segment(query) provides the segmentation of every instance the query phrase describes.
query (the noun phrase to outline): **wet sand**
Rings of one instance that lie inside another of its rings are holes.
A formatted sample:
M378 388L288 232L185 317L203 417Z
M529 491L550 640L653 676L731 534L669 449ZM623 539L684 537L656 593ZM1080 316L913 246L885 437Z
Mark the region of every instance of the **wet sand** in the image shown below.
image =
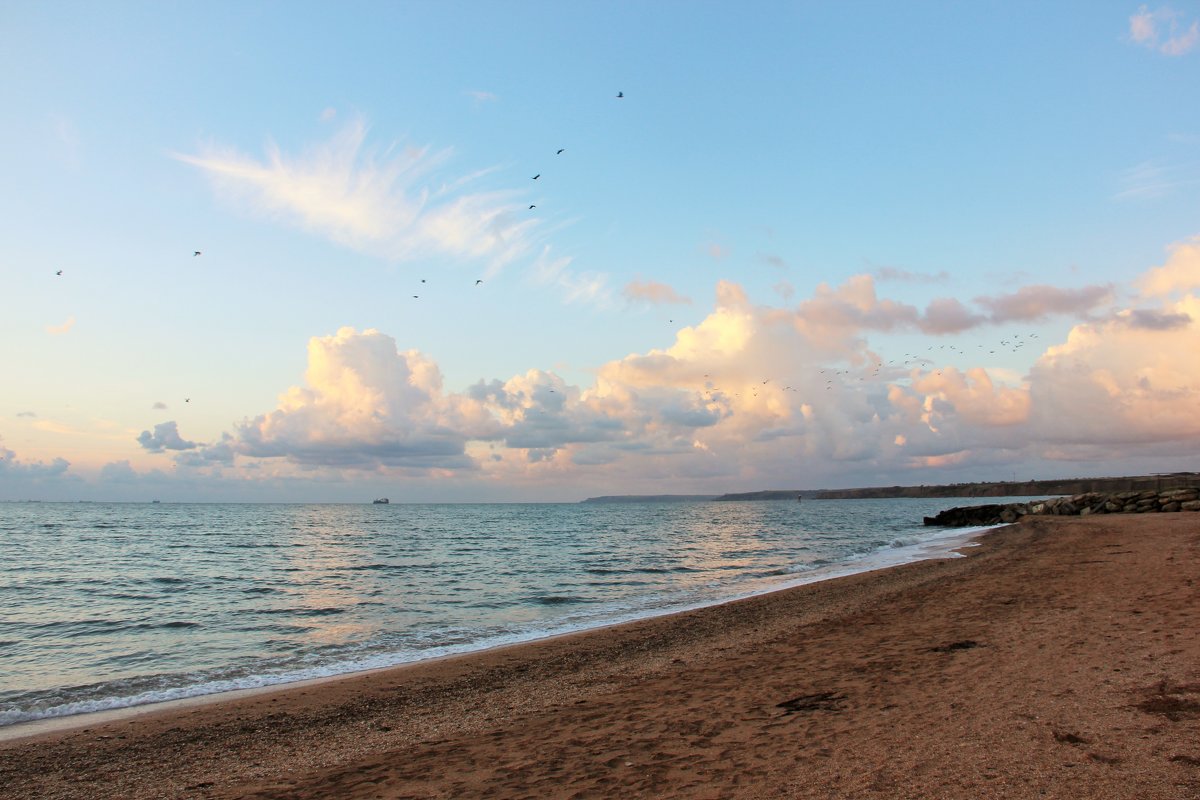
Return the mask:
M922 562L814 584L707 609L466 656L173 709L0 742L0 796L18 798L403 798L408 797L595 798L1200 798L1200 513L1032 519L987 535L962 558Z

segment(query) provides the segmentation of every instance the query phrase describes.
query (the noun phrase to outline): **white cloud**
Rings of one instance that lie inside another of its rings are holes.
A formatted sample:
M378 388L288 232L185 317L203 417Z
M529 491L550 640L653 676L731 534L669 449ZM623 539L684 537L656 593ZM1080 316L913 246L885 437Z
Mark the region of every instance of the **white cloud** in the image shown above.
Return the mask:
M175 155L179 160L203 170L220 193L244 204L252 211L266 214L360 251L399 261L441 256L481 260L497 268L528 252L536 219L525 215L516 191L468 189L486 170L464 178L441 175L453 155L452 150L393 146L381 151L366 145L367 127L360 119L345 125L334 137L299 154L287 154L272 142L261 159L216 146L204 147L198 155Z
M278 408L240 424L232 438L200 450L198 458L214 457L213 447L220 448L218 460L229 460L230 453L256 458L283 458L300 465L370 469L393 466L420 469L471 469L474 465L464 454L465 443L473 429L485 430L484 420L470 408L459 408L442 394L440 372L435 364L414 351L399 352L393 339L372 329L360 333L345 327L332 336L314 337L308 345L309 362L304 386L291 388L280 397Z

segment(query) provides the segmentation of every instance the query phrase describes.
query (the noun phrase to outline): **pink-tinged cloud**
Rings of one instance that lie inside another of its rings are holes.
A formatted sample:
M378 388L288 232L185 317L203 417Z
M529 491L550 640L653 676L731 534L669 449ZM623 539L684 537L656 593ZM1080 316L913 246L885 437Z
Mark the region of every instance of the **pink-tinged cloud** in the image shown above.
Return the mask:
M633 280L622 289L622 295L631 302L643 302L657 305L664 304L691 304L691 299L680 295L669 285L652 281L641 281Z
M976 327L987 320L980 315L972 312L958 300L953 298L940 298L932 301L927 307L919 326L923 332L938 335L957 333Z
M1033 426L1046 443L1104 445L1131 449L1157 442L1183 442L1200 438L1200 361L1195 356L1200 347L1200 298L1191 295L1157 311L1157 320L1172 320L1170 325L1129 323L1135 313L1119 314L1105 321L1081 324L1072 329L1064 343L1049 348L1030 373Z
M1110 302L1113 296L1113 286L1092 285L1076 289L1066 289L1042 285L1021 287L1014 293L992 297L984 296L975 298L974 302L990 310L990 321L997 323L1016 321L1041 321L1057 315L1082 317L1102 305Z
M926 284L943 283L949 279L949 275L945 270L932 274L908 271L892 267L881 267L872 273L875 278L880 281L888 281Z
M1137 12L1129 18L1129 38L1135 43L1169 56L1181 56L1192 50L1200 40L1200 21L1192 21L1189 25L1182 13L1173 8L1166 6L1160 7L1152 11L1146 5L1142 5Z
M877 295L872 277L868 275L858 275L850 278L839 287L833 288L823 283L818 286L814 297L801 303L797 310L798 324L805 330L837 329L857 331L861 329L887 331L902 327L916 327L919 319L919 311L913 306L889 300L880 300Z
M66 321L59 325L54 325L46 326L45 331L51 335L63 335L70 331L74 326L76 321L74 316L70 316Z
M1164 264L1148 271L1135 285L1146 295L1152 297L1160 297L1192 291L1200 287L1200 236L1173 245L1168 248L1168 259Z

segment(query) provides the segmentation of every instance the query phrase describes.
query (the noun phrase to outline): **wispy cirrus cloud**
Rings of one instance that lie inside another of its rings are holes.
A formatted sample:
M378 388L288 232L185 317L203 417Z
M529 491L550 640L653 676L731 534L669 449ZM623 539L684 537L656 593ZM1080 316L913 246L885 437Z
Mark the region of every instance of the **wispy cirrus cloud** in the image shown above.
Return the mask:
M271 216L359 251L395 260L411 260L437 256L482 260L497 268L528 252L536 220L522 213L517 190L470 190L487 171L478 171L466 176L446 176L453 150L393 145L382 150L367 145L367 125L360 119L347 124L329 140L297 153L288 153L270 142L263 157L248 156L228 147L208 145L197 154L175 154L175 158L204 171L220 194L238 201L252 211Z
M1200 41L1200 21L1192 20L1190 24L1183 13L1168 6L1163 6L1151 11L1147 5L1142 5L1136 13L1130 16L1128 32L1130 40L1136 44L1146 47L1168 56L1181 56L1195 48Z
M948 280L949 274L945 271L931 274L911 271L885 266L877 269L872 273L878 281L891 281L924 284L940 283Z
M477 105L487 103L492 103L498 101L498 96L492 92L480 90L468 90L464 93L473 100Z
M1183 163L1160 161L1146 161L1122 172L1117 179L1118 189L1112 197L1117 200L1151 200L1167 196L1180 187L1200 185L1200 163L1194 162Z

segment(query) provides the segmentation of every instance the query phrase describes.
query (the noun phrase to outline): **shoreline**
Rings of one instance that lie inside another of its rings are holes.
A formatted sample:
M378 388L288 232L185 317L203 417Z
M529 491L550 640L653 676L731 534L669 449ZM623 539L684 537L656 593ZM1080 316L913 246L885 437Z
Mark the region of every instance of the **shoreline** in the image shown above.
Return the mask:
M480 652L326 680L312 686L279 686L248 696L0 742L0 796L49 798L573 796L682 797L1200 797L1200 526L1192 515L1141 517L1039 519L986 532L962 558L928 560L822 581L697 610Z
M898 547L890 546L866 553L852 561L827 565L755 588L730 587L730 594L719 599L672 605L618 615L609 621L577 627L566 625L506 641L491 643L487 640L463 650L311 677L220 690L65 714L55 714L0 726L0 743L137 717L156 712L194 708L208 703L228 701L285 688L314 686L325 682L466 656L568 636L603 630L617 626L715 607L762 595L857 574L867 573L930 559L957 557L961 549L977 545L979 539L998 526L976 526L968 528L945 528L923 541Z

